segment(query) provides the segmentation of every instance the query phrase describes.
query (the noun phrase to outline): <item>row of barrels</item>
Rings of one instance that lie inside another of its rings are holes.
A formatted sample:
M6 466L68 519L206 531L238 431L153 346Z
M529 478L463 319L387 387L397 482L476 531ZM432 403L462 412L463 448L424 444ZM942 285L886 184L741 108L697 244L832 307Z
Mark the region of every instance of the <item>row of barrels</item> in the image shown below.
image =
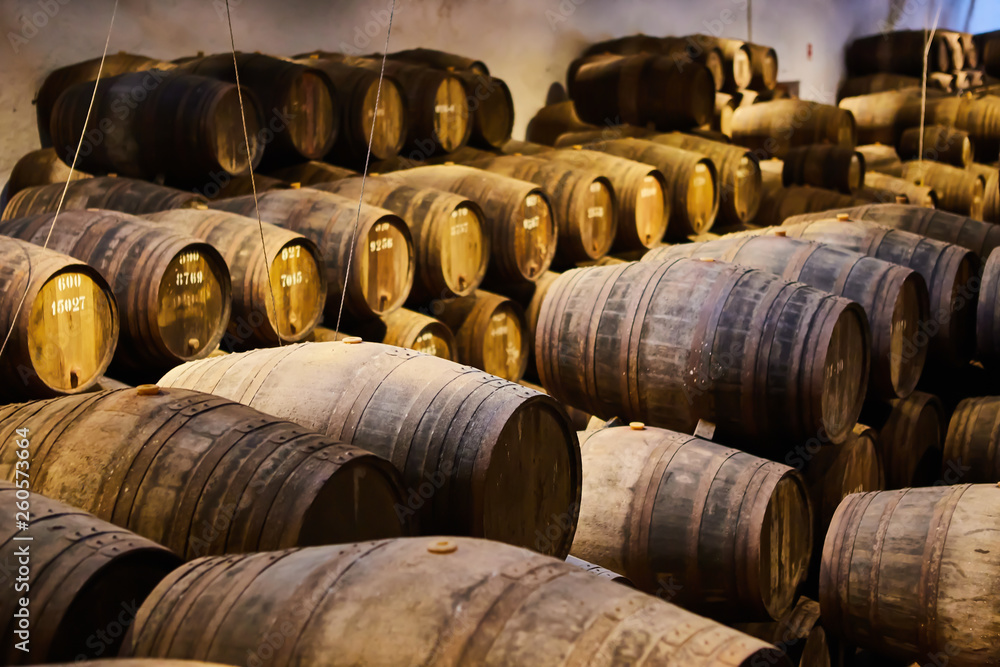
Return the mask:
M38 93L37 114L42 147L53 147L61 159L79 168L95 174L113 173L149 180L160 179L181 187L210 188L221 178L242 175L252 168L278 168L306 160L328 159L349 166L362 166L369 154L381 160L405 151L428 155L470 144L491 148L509 140L514 119L512 98L506 83L485 71L457 68L404 52L390 55L382 78L380 60L315 51L289 59L254 53L200 55L168 62L120 52L103 59L90 60L56 70L47 77ZM94 112L87 125L89 101L95 95ZM93 82L102 73L99 86Z
M637 425L583 432L582 465L593 473L585 477L578 524L571 548L580 558L589 554L625 573L641 589L695 612L735 620L778 618L782 622L800 612L801 601L793 607L795 584L807 567L812 549L809 497L817 497L793 469L679 433ZM148 634L149 647L161 646L162 657L221 659L224 657L192 653L203 642L195 641L209 626L215 639L211 646L224 646L242 636L207 624L194 611L203 596L206 613L218 614L218 597L229 597L228 589L220 588L221 580L210 576L203 584L191 585L191 572L217 562L240 593L254 584L232 576L241 570L241 561L259 559L261 571L286 572L277 562L284 555L310 553L337 572L354 563L351 580L315 574L300 561L260 594L239 596L240 600L259 600L272 610L278 590L295 602L297 591L320 586L324 599L340 599L334 592L341 585L360 610L370 608L376 599L407 606L417 601L404 594L419 580L419 599L448 599L444 591L469 587L450 580L474 564L508 579L548 563L549 576L530 578L532 588L556 576L582 572L529 552L465 538L412 538L333 547L314 546L271 554L201 559L179 567L179 559L159 545L124 530L135 526L142 535L167 521L163 505L145 508L146 522L115 503L84 501L78 486L52 483L63 501L94 508L95 517L34 494L32 534L37 534L34 566L51 578L47 591L58 591L61 599L46 607L45 623L55 628L82 597L101 595L101 603L77 618L72 628L88 632L53 632L50 659L69 659L83 653L82 639L92 630L104 628L120 611L122 603L137 605L148 595L146 604L169 604L159 612L139 613L124 654L145 655L142 638ZM982 576L995 576L997 564L986 547L996 538L995 484L972 484L849 495L828 521L831 525L823 552L819 596L824 628L833 635L899 658L911 658L922 651L936 651L953 644L989 663L996 649L989 641L996 618L995 599L966 592L982 585ZM173 411L225 428L225 400L176 389L136 392L110 392L88 406L59 406L80 399L59 399L46 405L26 428L46 433L61 423L60 433L50 437L52 456L71 448L87 431L86 423L100 418L99 402L104 409L119 409L128 401L154 402L137 412L157 422L146 432L152 434ZM222 514L199 512L194 504L189 510L197 513L189 522L193 529L186 558L244 552L247 548L223 535L230 532L252 539L258 533L265 549L269 538L266 521L260 533L237 529L251 517L246 499L223 507ZM986 452L992 444L990 431L997 421L998 399L981 399L967 410L960 410L953 421L961 422L955 437ZM248 428L240 431L265 442L281 444L272 456L295 452L292 442L313 437L245 408ZM279 535L301 546L329 544L333 526L350 519L349 512L322 519L317 511L304 513L315 524L296 535L293 527L283 526ZM338 497L341 505L357 497L358 476L339 473L347 467L342 454L325 468L348 486L344 495L314 490L316 501L326 507ZM449 605L435 614L378 613L397 624L422 623L427 615L449 626L463 619L452 616L461 612ZM872 616L867 597L860 600L843 593L845 581L870 581L876 599L896 600ZM565 609L567 592L582 593L601 579L578 576L566 587L537 595L539 601L557 592L558 608ZM190 641L158 641L158 624L172 619L193 634ZM418 577L411 569L423 561L466 549L480 555L436 567L424 564ZM359 560L374 549L403 550L394 561L380 562L369 570ZM651 598L636 598L657 605L657 617L692 621L697 618ZM302 512L300 491L286 497L278 491L279 510ZM535 567L522 566L508 572L502 563L501 553L517 554L516 560L535 559ZM531 603L533 624L541 617L561 628L565 613L549 614ZM639 594L623 586L595 589L603 598ZM260 485L286 484L302 473L287 469L281 479L260 480ZM982 423L978 436L968 436L966 422L970 415ZM15 485L3 484L2 492L13 513ZM353 521L367 532L375 530L372 514ZM905 611L929 605L934 616L911 616ZM409 655L420 649L405 640L393 650ZM174 438L202 432L193 424L180 428ZM249 607L238 613L242 631L253 616ZM875 572L865 554L884 552ZM12 553L17 546L10 531L1 547ZM328 461L321 447L305 447L302 452L316 452L316 460ZM327 619L320 637L340 633ZM543 551L547 534L539 531L533 545ZM162 465L169 465L169 445L161 446ZM442 595L426 596L426 586L442 587ZM699 476L710 470L713 485L700 484ZM155 466L143 484L156 487ZM884 526L887 502L892 507L891 526ZM349 555L348 562L338 567L334 554ZM376 487L364 488L365 498L377 498ZM689 535L689 540L662 539L661 535ZM14 431L13 415L5 415L5 428ZM251 628L249 642L267 630ZM642 539L625 539L638 526ZM357 462L371 474L374 461ZM267 467L266 459L240 464ZM386 521L380 528L391 526L392 513L380 516ZM478 621L468 621L470 633L483 625ZM240 415L238 405L228 409L233 419ZM34 533L52 521L54 530ZM843 484L856 482L843 470ZM283 517L267 517L278 528ZM281 429L291 438L274 438ZM830 466L822 464L825 476L831 476ZM955 617L966 619L964 624L948 621ZM494 598L488 597L483 602L488 610ZM50 540L59 549L46 551ZM323 474L301 463L313 475ZM690 532L696 519L701 530ZM429 629L412 635L425 638ZM740 624L735 627L752 631L753 627ZM656 498L674 499L663 505ZM101 577L105 586L92 586ZM12 611L16 600L5 601ZM566 526L576 519L560 519ZM366 506L372 513L380 504Z
M982 48L971 33L948 30L934 30L929 33L924 30L895 30L855 39L845 49L846 66L850 75L857 76L885 73L922 77L925 71L948 73L977 68L982 58Z

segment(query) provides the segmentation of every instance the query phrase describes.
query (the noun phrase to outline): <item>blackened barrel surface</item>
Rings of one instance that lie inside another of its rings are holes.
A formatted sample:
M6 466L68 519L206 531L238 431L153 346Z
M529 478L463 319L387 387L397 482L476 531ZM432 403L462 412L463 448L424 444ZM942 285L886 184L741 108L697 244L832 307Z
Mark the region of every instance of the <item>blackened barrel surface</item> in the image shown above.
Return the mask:
M611 427L581 435L584 482L580 520L571 553L626 575L643 591L666 598L692 611L720 619L779 619L792 607L797 586L806 575L812 547L811 516L807 489L802 479L791 468L684 434L653 427Z
M357 442L392 461L403 474L409 495L403 515L418 516L425 531L480 536L566 556L575 529L580 495L579 445L565 412L554 399L485 373L438 358L374 343L340 343L311 343L233 355L179 367L166 375L160 383L211 391L298 422L344 440Z
M602 580L571 564L509 546L466 538L427 537L365 543L338 548L314 548L189 563L158 587L141 612L134 628L131 655L204 659L239 665L269 657L275 664L376 665L517 665L527 667L606 664L619 655L637 667L678 664L693 667L741 667L759 663L790 667L788 661L767 644L619 584ZM275 635L284 639L277 650L262 640ZM368 634L393 640L372 641Z
M54 661L76 661L117 653L122 644L122 635L146 596L182 561L176 555L156 543L97 518L81 510L35 492L27 493L27 476L20 479L21 484L0 480L0 510L8 518L0 529L0 560L8 566L7 593L0 600L0 618L5 619L0 650L4 665L22 665ZM31 432L24 435L11 434L10 438L28 447L33 444ZM29 574L18 574L19 564ZM18 529L19 521L30 525ZM21 511L20 506L30 507L30 511ZM27 620L19 625L19 617Z
M674 245L650 250L642 261L667 261L680 258L712 258L770 272L790 281L797 281L856 302L866 310L872 331L872 367L870 382L873 395L886 399L905 397L915 388L921 374L926 356L926 347L908 347L909 340L930 314L927 286L920 274L907 268L835 246L778 236L736 236L700 243Z
M646 262L574 270L564 273L549 289L541 309L534 343L542 385L555 397L601 418L619 417L690 432L701 418L716 423L719 436L773 447L777 437L805 439L824 430L833 442L842 442L856 422L865 393L870 361L870 332L864 310L855 303L797 283L789 283L772 274L720 262L682 259L660 263Z
M397 505L405 500L397 473L388 462L378 456L217 396L180 389L149 390L149 386L123 389L0 407L0 478L14 480L17 458L14 434L19 427L30 430L32 490L84 509L103 519L164 545L187 559L213 554L236 553L399 536L411 529L397 514Z

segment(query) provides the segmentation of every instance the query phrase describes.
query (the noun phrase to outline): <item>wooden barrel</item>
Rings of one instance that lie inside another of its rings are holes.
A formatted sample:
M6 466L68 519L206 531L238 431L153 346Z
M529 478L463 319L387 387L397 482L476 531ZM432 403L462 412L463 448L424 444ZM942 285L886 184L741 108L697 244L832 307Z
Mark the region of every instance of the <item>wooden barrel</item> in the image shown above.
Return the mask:
M752 76L751 80L747 87L754 90L763 91L773 91L777 87L778 79L778 59L776 51L771 47L763 45L746 43L750 50L750 64Z
M416 265L414 285L408 300L412 305L421 305L433 300L469 295L482 283L488 267L490 256L490 244L485 215L477 203L463 196L437 189L413 187L382 177L370 177L364 180L363 195L366 204L392 211L406 221L413 238ZM362 179L349 178L333 182L316 184L311 187L358 201L362 196Z
M458 361L504 379L516 382L522 378L527 368L532 336L527 324L523 309L515 301L481 289L469 296L437 301L431 307L432 313L455 333Z
M1000 171L997 166L985 165L973 162L969 166L969 170L985 179L985 190L983 208L983 221L995 224L1000 223Z
M753 221L759 208L762 183L761 171L756 156L745 148L689 134L673 132L664 134L650 134L646 139L653 142L702 154L712 160L718 169L719 183L719 220L727 225L737 226Z
M362 175L353 170L318 161L311 161L292 166L270 171L271 176L292 184L297 183L301 186L310 186Z
M722 52L725 80L722 90L729 92L735 92L750 88L753 80L752 54L749 44L740 40L730 39L700 34L694 34L686 38L706 47L714 46Z
M472 123L470 136L468 141L470 145L488 149L497 149L504 145L511 137L514 124L514 104L511 92L507 84L501 79L480 73L466 70L453 72L461 81L466 93Z
M272 414L289 417L345 441L355 441L393 462L402 473L409 492L403 516L418 516L424 532L471 535L530 547L562 557L568 553L576 523L580 493L580 462L577 438L562 407L554 399L490 375L442 359L376 343L311 343L231 355L178 367L166 375L160 383L206 390L244 402ZM304 390L318 400L302 403ZM246 384L255 376L261 383Z
M864 157L866 169L866 177L871 173L876 172L896 177L902 177L902 163L895 149L891 145L873 144L867 144L855 147L857 151Z
M164 228L154 223L125 214L108 211L66 211L59 216L59 225L52 226L54 214L43 214L0 223L0 233L42 245L51 230L50 248L89 264L100 273L113 290L121 312L120 338L113 362L116 369L127 374L138 374L144 378L182 362L203 357L217 347L228 326L232 307L232 283L227 265L218 250L196 238Z
M0 237L0 326L6 338L5 354L0 360L0 396L5 402L83 392L94 386L111 363L119 335L119 316L117 303L111 288L98 271L68 256L16 239ZM14 318L23 298L21 312Z
M869 222L851 221L846 214L838 214L838 218L806 222L788 221L781 228L789 237L802 238L839 246L874 257L905 266L921 274L929 288L931 317L903 341L903 350L911 350L928 345L928 365L952 368L966 363L974 347L976 278L980 263L973 253L955 245L934 240L912 233L888 228Z
M984 264L984 268L981 279L976 320L976 357L993 371L1000 362L1000 251L993 250Z
M789 225L816 220L827 220L840 214L847 214L851 220L866 221L916 234L969 249L985 262L996 247L1000 247L1000 228L988 223L948 212L900 204L877 204L839 209L793 217L786 220Z
M814 523L813 533L814 539L813 552L817 557L810 562L808 593L816 594L820 570L820 560L818 556L822 551L823 541L838 506L850 494L880 490L884 488L883 478L877 445L877 432L859 423L845 442L837 445L805 445L798 462L805 462L802 470L812 507Z
M453 333L449 327L439 320L404 308L388 314L379 319L351 325L351 331L358 333L366 340L409 349L452 361L458 361L458 347ZM343 340L343 337L331 337L332 331L326 329L312 339L318 342Z
M782 181L784 186L799 185L807 185L835 190L847 194L853 194L865 186L865 161L863 155L852 148L829 145L810 145L792 148L785 154Z
M511 289L504 290L505 295L515 300L523 308L526 327L531 342L529 346L526 376L536 381L539 377L535 352L534 340L540 311L546 295L549 289L559 277L559 273L548 271L543 274L533 283L516 286ZM566 407L573 409L570 405Z
M543 106L529 122L526 131L526 141L551 146L555 143L559 136L567 132L579 130L591 130L595 127L581 120L577 113L574 102L569 100ZM511 152L505 149L504 152Z
M558 228L558 241L553 263L562 267L604 256L611 250L618 227L615 192L610 180L597 170L579 168L547 160L541 156L493 156L488 154L464 162L471 166L536 184L548 195Z
M529 153L531 144L523 146L511 146L519 142L509 142L506 147L554 162L578 169L597 170L608 179L614 192L617 211L618 226L611 251L618 252L653 247L659 243L665 234L671 214L671 198L665 175L660 170L641 162L591 150L549 150Z
M8 184L8 196L12 196L24 189L57 183L64 187L67 180L81 180L92 177L88 174L77 170L71 171L70 167L60 159L55 150L50 147L28 152L18 160L10 173Z
M929 317L928 291L924 279L915 271L839 247L778 236L734 236L701 243L689 243L653 249L644 256L643 261L663 262L683 258L711 258L773 273L789 281L797 281L856 302L864 308L870 322L872 350L869 396L886 400L907 396L913 391L921 375L926 356L926 347L907 348L908 340Z
M670 57L653 54L640 54L629 56L602 55L588 57L571 65L567 88L581 120L604 127L609 119L640 126L651 124L662 129L681 129L700 126L710 123L714 113L715 85L711 72L704 66L694 63L683 66Z
M233 285L233 311L227 334L220 346L229 351L250 346L266 346L304 340L322 318L327 292L327 280L323 257L315 243L305 237L268 223L260 223L255 219L224 212L204 210L173 210L144 216L149 220L209 243L221 254L229 267Z
M853 75L861 75L882 72L890 72L918 77L922 76L924 69L924 56L927 36L925 30L893 30L853 40L847 47L845 55L848 71ZM927 66L928 71L948 72L952 70L952 59L944 31L937 31L934 35L930 45L930 50Z
M172 549L186 560L212 554L237 553L356 541L409 534L410 526L396 508L405 501L399 476L388 462L373 454L219 397L181 389L145 387L108 391L0 408L0 432L5 436L0 451L0 479L15 479L14 429L28 428L32 447L32 491L66 502Z
M376 160L392 158L402 150L407 131L407 112L402 85L393 76L382 76L379 89L379 74L371 70L317 57L297 61L323 72L331 81L337 96L339 126L330 157L340 163L363 167L371 143L371 157Z
M794 216L869 203L866 199L857 196L847 195L825 188L806 186L783 186L780 179L769 179L765 176L763 180L761 203L754 223L758 225L781 225L785 220Z
M231 559L207 559L185 565L162 583L148 600L134 628L131 655L255 662L294 659L338 665L494 664L533 667L607 662L618 656L637 667L673 664L692 666L769 664L786 667L790 664L769 645L630 588L597 577L573 565L510 546L466 538L426 537L244 556ZM368 632L393 641L369 641ZM274 644L261 638L275 636Z
M906 398L892 401L880 409L873 425L879 430L876 442L885 477L884 488L891 489L932 486L940 477L941 471L943 441L946 427L944 423L945 415L941 402L936 396L924 392L916 391Z
M853 148L857 142L854 118L845 110L837 107L796 99L784 99L739 107L733 115L733 142L753 150L760 160L775 157L783 158L792 147L827 143L846 148Z
M65 182L28 188L19 192L12 198L3 212L2 220L10 220L38 214L56 212L65 189L65 198L62 202L62 211L97 209L114 210L135 215L139 215L177 208L193 208L204 203L207 199L196 193L165 187L139 180L123 178L95 177L69 183L68 190Z
M997 427L1000 422L1000 397L991 396L964 399L957 407L951 418L944 443L942 470L938 472L948 484L967 483L1000 483L1000 451Z
M491 260L486 276L488 282L529 282L534 280L550 266L555 254L557 235L556 221L549 199L542 189L532 183L469 167L441 165L420 167L392 173L382 177L392 182L413 187L439 189L463 196L477 203L482 209L491 252Z
M1000 635L1000 597L981 593L996 580L999 563L996 545L1000 537L1000 489L993 484L946 486L851 495L839 507L824 545L820 600L825 629L857 645L900 660L920 660L947 650L948 664L987 665L1000 662L1000 648L994 638Z
M921 88L917 87L854 96L842 98L837 106L853 115L856 127L857 143L863 145L880 143L890 147L895 146L903 130L920 124L920 114ZM908 123L902 118L910 107L917 109L917 117L915 123L910 118ZM931 98L931 90L929 92L927 109L933 110L934 104ZM928 116L924 122L935 122Z
M438 153L451 152L465 145L470 135L472 127L471 113L462 80L453 73L389 59L383 64L382 59L367 58L320 51L295 57L302 59L315 57L319 60L330 60L352 66L364 68L379 74L383 71L401 86L408 115L404 151L413 159L424 159Z
M903 178L921 185L927 185L935 191L940 209L981 220L983 216L985 189L985 179L967 170L936 162L924 161L922 162L905 162L903 166Z
M452 53L438 50L423 48L416 48L389 53L388 57L395 60L419 64L438 69L461 71L470 71L486 75L490 73L486 64L482 61Z
M923 154L921 159L920 148L921 132L919 127L909 128L903 132L896 146L897 153L902 160L927 160L941 162L965 169L973 161L974 151L967 132L939 125L929 125L923 128Z
M182 563L180 559L166 548L73 507L28 490L27 475L17 484L0 480L0 509L8 519L0 531L0 558L5 565L5 583L11 590L0 602L6 626L0 651L5 665L81 660L119 652L124 631L130 625L143 601L161 580ZM34 434L10 434L27 451ZM27 527L17 529L23 519Z
M736 630L770 643L777 647L797 667L831 667L831 646L821 622L820 604L802 595L791 610L778 621L766 623L739 623L732 626Z
M302 235L316 243L324 259L328 292L325 314L336 322L342 299L346 313L360 319L369 319L392 311L402 306L409 294L414 280L414 252L411 234L405 222L392 212L329 193L309 189L269 191L258 197L256 206L253 196L213 201L211 208L256 218L258 204L261 219Z
M812 534L810 510L805 483L791 468L684 434L635 424L630 427L606 428L581 434L584 483L579 524L571 551L579 557L627 575L643 592L658 595L694 612L720 619L778 619L791 608L799 582L805 577L811 553ZM670 504L656 500L670 497Z
M707 68L712 75L716 90L722 90L726 80L722 52L717 46L706 44L686 37L654 37L642 34L628 36L604 41L593 44L584 51L584 56L607 54L623 55L654 54L669 56L681 67L696 63L700 64Z
M42 148L53 146L50 131L52 112L57 100L64 91L76 84L95 80L100 69L102 79L128 73L146 71L153 69L170 69L174 65L140 55L130 54L123 51L107 55L103 61L103 70L101 57L77 63L57 69L48 74L38 91L35 102L38 127Z
M152 181L162 177L167 183L188 187L202 187L216 175L240 175L260 163L270 120L264 116L254 95L248 90L243 90L242 101L247 133L245 138L240 98L235 85L200 76L174 71L153 70L102 79L98 85L90 125L84 127L94 90L94 83L82 83L69 88L59 97L52 111L52 136L54 148L64 162L71 162L81 138L85 134L77 166L83 171L96 174L111 172ZM247 154L247 136L250 144L250 159Z
M45 663L54 667L223 667L216 663L209 663L196 661L142 658L126 658L116 657L93 660L75 660L70 663Z
M933 189L923 185L918 185L910 181L885 174L866 170L864 178L865 190L858 195L864 197L866 192L886 193L884 199L889 199L890 195L894 200L885 203L893 203L898 196L905 198L906 203L910 205L930 209L935 209L937 205L937 197Z
M910 88L921 88L922 82L920 77L883 72L873 74L848 77L840 86L838 90L838 100L851 97ZM953 93L953 81L944 73L929 73L927 83L929 91L939 90L948 93ZM941 78L934 75L937 74L942 74Z
M781 437L805 439L824 429L832 442L843 442L857 421L867 384L871 344L867 318L859 305L798 283L787 283L773 274L719 262L682 259L662 263L644 262L567 271L551 286L543 302L536 331L535 348L542 385L556 398L604 419L617 416L690 433L700 419L716 423L718 438L773 447ZM650 318L646 313L673 313L670 319ZM703 344L705 331L716 331L711 344ZM798 349L794 364L786 355Z
M711 229L719 209L719 180L717 167L711 159L700 153L640 139L624 138L585 144L585 148L648 164L660 170L671 185L671 215L667 230L667 239L682 240L692 234L701 234ZM560 139L556 146L572 146Z
M236 84L238 63L239 84L253 93L260 105L265 121L262 127L270 132L263 133L266 149L262 163L265 168L321 158L331 150L337 135L340 105L337 98L338 93L329 77L323 71L290 60L257 53L235 53L227 52L188 60L179 65L180 70L226 82Z

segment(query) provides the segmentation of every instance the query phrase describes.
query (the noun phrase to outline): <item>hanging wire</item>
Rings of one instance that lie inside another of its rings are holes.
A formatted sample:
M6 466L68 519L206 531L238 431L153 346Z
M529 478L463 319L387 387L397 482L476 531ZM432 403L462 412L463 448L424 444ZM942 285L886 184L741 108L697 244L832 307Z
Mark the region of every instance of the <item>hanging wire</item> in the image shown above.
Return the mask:
M929 33L927 36L924 48L923 69L921 99L921 109L918 142L918 166L922 166L923 158L924 135L926 112L927 88L929 54L940 15L942 5L938 4L938 9ZM923 184L923 173L921 169L918 173L921 175L921 184Z
M90 102L88 108L80 138L72 162L69 166L69 172L55 212L42 247L47 248L62 209L69 186L72 180L92 113L109 46L119 2L115 0L106 39ZM0 358L5 350L16 324L17 319L21 312L30 288L30 270L24 293L23 293L16 309L9 329L0 348Z

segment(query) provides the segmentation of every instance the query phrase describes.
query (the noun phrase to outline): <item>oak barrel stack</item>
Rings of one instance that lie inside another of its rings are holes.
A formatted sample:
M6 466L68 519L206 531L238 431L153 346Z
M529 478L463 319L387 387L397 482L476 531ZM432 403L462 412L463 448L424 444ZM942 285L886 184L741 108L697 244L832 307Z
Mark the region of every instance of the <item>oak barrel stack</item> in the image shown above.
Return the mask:
M668 599L680 606L717 619L769 620L781 618L793 605L796 588L806 575L812 547L811 507L804 482L791 468L681 433L634 424L630 427L612 427L581 434L584 483L579 524L571 553L628 576L641 590Z
M648 164L655 167L663 173L669 183L672 198L670 221L667 228L667 237L674 240L684 239L687 235L704 233L711 229L719 209L720 192L718 171L714 161L700 153L640 139L625 138L587 143L584 148ZM560 138L556 146L567 147Z
M422 304L434 299L443 299L471 294L484 280L490 259L490 241L485 213L476 202L460 195L433 188L414 187L386 178L376 176L365 179L346 178L331 182L314 184L310 187L354 200L363 199L364 203L392 211L406 222L412 235L415 255L415 281L408 300L411 304Z
M167 547L188 560L207 555L270 550L409 535L410 523L397 514L397 504L405 502L398 474L387 461L371 453L219 397L181 389L161 389L149 385L131 388L0 407L0 479L15 479L14 429L30 430L33 491L73 505Z
M941 162L965 169L974 161L974 151L967 132L945 126L931 125L923 128L923 154L920 153L921 131L919 127L909 128L903 132L896 147L897 152L902 160L931 160Z
M717 46L698 42L694 39L681 37L654 37L640 34L594 43L584 51L584 56L607 54L621 55L652 54L669 56L682 67L696 62L707 68L712 75L716 89L721 90L725 84L726 78L722 52Z
M662 263L644 262L566 271L549 289L542 305L536 332L535 351L542 385L558 399L601 418L619 417L690 433L701 418L716 424L719 439L774 448L780 438L805 439L824 431L832 442L843 442L855 424L863 401L869 372L871 342L867 316L858 304L797 283L785 282L773 274L710 260L679 259Z
M478 203L485 214L486 226L490 237L491 259L486 276L487 282L531 282L549 268L555 255L558 230L549 197L533 183L463 166L441 165L407 169L382 176L390 181L414 187L440 189L466 197Z
M579 443L563 408L554 399L482 372L438 358L380 344L348 342L310 343L225 356L175 368L161 380L161 384L211 391L321 431L344 441L355 442L390 460L401 471L408 490L403 516L418 516L425 533L465 534L525 546L563 557L568 553L576 523L580 493ZM549 531L548 546L538 547L536 542ZM253 377L260 379L252 387L244 382Z
M99 57L77 63L54 70L47 76L39 89L35 103L39 134L42 148L54 145L50 131L53 109L60 95L74 85L96 80L99 70L103 78L129 73L146 71L154 69L173 69L172 64L143 56L123 52L108 54L103 60Z
M619 584L596 577L573 565L514 547L466 538L424 537L242 556L229 559L210 558L184 565L157 588L142 609L132 635L130 655L227 661L298 660L310 664L333 660L335 664L407 665L424 664L520 665L528 667L609 662L622 655L635 667L674 664L696 667L761 664L789 667L789 663L768 644ZM276 649L261 639L277 633L282 641ZM368 633L393 641L370 641Z
M411 349L426 354L453 361L458 361L458 346L452 330L441 321L421 313L402 308L377 319L351 325L351 329L365 340ZM325 342L343 340L345 335L333 336L334 331L327 329L315 333L311 340L318 342Z
M790 237L807 239L835 245L887 261L901 264L921 274L929 289L931 319L923 324L904 341L904 349L910 350L928 345L928 365L940 368L955 367L969 360L974 348L976 305L975 291L979 262L975 254L956 245L945 243L907 232L885 227L869 222L852 221L848 214L838 214L836 219L801 222L791 219L779 229Z
M473 124L468 102L462 80L453 73L410 64L389 59L384 63L384 72L401 85L408 117L407 128L403 151L414 159L424 159L436 154L451 152L465 145L471 133ZM369 70L377 74L383 72L382 58L368 58L320 51L295 56L300 59L328 60Z
M211 208L256 218L258 208L261 219L302 235L314 242L322 253L327 274L328 296L325 313L335 319L338 315L342 298L346 312L361 320L378 316L401 307L409 295L414 279L414 255L412 238L406 223L392 212L333 194L310 189L293 189L268 192L256 198L252 196L213 201Z
M222 340L222 347L229 350L248 345L270 345L304 340L321 319L327 296L326 272L322 255L315 243L301 235L267 223L258 223L253 219L225 212L204 210L172 210L144 216L148 220L209 243L222 255L229 267L233 285L233 312L227 336Z
M109 211L67 211L60 214L59 224L52 228L54 214L43 214L0 223L0 234L42 244L51 230L50 248L88 263L102 275L115 294L120 310L120 338L113 362L115 370L147 379L147 374L161 372L178 363L203 357L217 347L228 326L232 308L232 285L228 267L218 251L198 239L126 214Z
M111 363L119 338L119 313L116 298L107 282L97 270L66 255L20 240L0 236L0 328L9 334L0 363L0 396L5 400L20 400L78 393L92 388ZM15 318L22 297L23 305L20 315Z
M363 166L370 146L372 159L388 159L398 154L402 148L408 128L407 109L401 84L392 76L383 77L379 89L379 74L371 70L317 57L298 60L300 64L322 71L332 83L337 96L339 124L334 145L328 155L340 163Z
M789 281L797 281L856 302L864 308L871 325L872 355L869 393L872 397L886 399L905 397L913 391L920 378L926 356L926 348L907 348L907 342L929 316L929 301L926 283L918 273L904 267L834 246L779 236L746 236L742 237L725 237L713 241L666 246L649 251L642 260L660 262L684 258L709 258L771 272Z
M660 129L684 129L701 126L710 122L714 114L715 84L711 72L705 67L696 63L681 67L672 57L650 54L640 54L628 56L606 54L581 58L571 64L568 76L568 91L581 120L603 127L608 122L645 126L651 124Z
M9 220L44 213L55 213L62 199L62 211L96 209L106 209L137 215L181 208L194 208L205 203L207 199L198 193L165 187L139 180L127 178L95 177L71 182L67 188L65 182L27 188L13 196L3 212L2 220Z
M733 115L733 142L751 149L761 160L773 157L783 158L792 147L826 143L846 148L853 148L857 142L855 120L850 112L837 107L797 99L793 100L778 100L740 107Z
M783 185L808 185L832 189L847 194L854 194L865 186L865 163L863 155L850 148L828 145L810 145L790 149L785 155L782 176Z
M257 53L232 53L228 52L184 60L177 65L179 70L233 84L237 83L237 66L240 85L253 93L262 114L261 130L266 146L261 165L266 168L322 158L330 151L336 138L339 121L339 107L332 82L323 71L285 59Z
M248 158L239 94L235 85L178 71L152 70L102 79L97 85L96 99L89 126L84 127L95 86L94 82L78 84L66 90L57 100L52 113L52 136L54 147L64 162L71 162L81 136L87 134L76 166L86 172L96 174L114 173L153 181L162 176L168 184L189 187L202 187L215 174L240 175L259 164L265 149L258 135L267 122L254 96L246 89L241 93L251 154ZM131 110L120 120L123 104ZM132 94L136 90L144 92L141 98Z
M530 155L578 169L599 171L611 184L615 194L617 209L618 228L611 251L627 251L652 247L658 244L665 234L671 213L671 187L663 173L651 165L591 150L552 150L536 144L512 141L505 145L504 151L508 153Z
M1000 535L1000 489L994 484L964 484L850 495L838 508L824 547L819 599L826 630L852 643L902 661L924 660L928 656L944 656L950 664L988 665L1000 662L1000 647L994 639L1000 635L1000 598L982 592L995 589L1000 578L1000 552L996 548Z
M572 167L548 161L543 156L497 156L484 153L470 156L464 164L513 178L535 183L549 196L558 227L558 239L554 264L565 267L580 261L597 259L607 254L613 245L618 226L616 196L610 180L599 171Z
M986 183L984 178L965 169L931 161L915 162L903 163L903 178L921 185L927 185L935 191L939 208L947 211L981 220L983 219L985 190Z
M5 620L5 631L0 642L0 657L6 665L25 665L44 662L74 661L106 654L115 655L122 645L122 614L130 622L146 597L182 561L168 549L78 509L27 490L27 477L19 483L0 481L0 509L8 519L0 530L0 558L9 574L4 583L10 590L0 600L0 613ZM29 439L11 433L12 440L28 446ZM16 529L15 519L30 523L29 528ZM25 566L17 584L14 579L18 564ZM98 631L108 644L96 642ZM29 650L15 648L22 642ZM30 511L19 511L20 507L30 506Z

